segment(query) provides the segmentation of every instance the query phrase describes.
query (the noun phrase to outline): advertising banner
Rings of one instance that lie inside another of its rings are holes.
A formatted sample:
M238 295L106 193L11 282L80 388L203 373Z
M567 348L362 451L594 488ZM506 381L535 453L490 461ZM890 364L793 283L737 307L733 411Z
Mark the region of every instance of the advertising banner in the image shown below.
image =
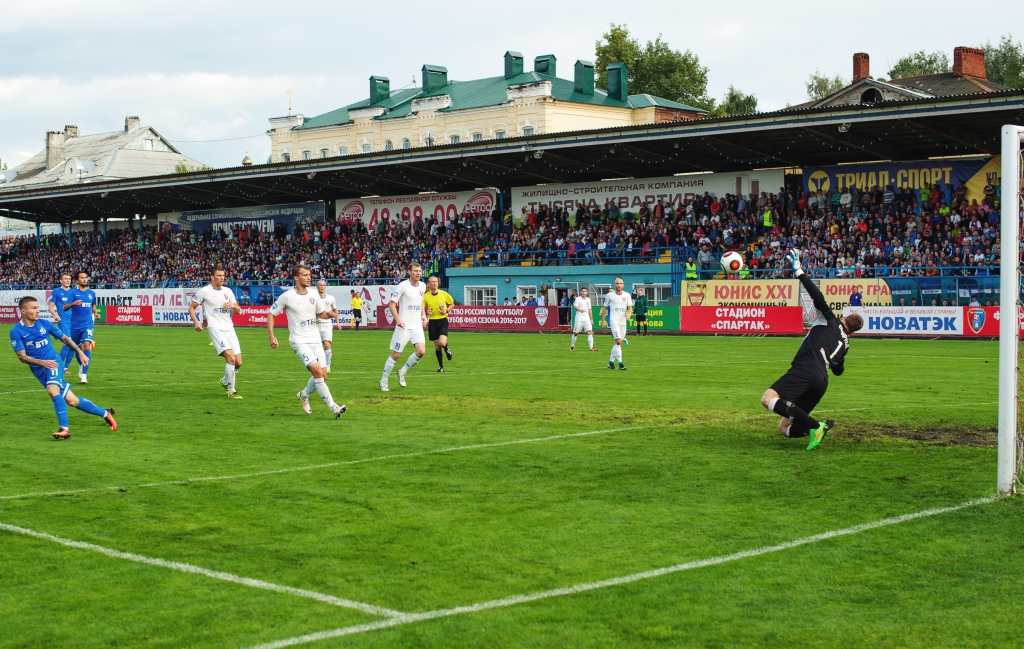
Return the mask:
M902 307L898 306L864 307L847 307L842 310L844 316L853 313L859 313L864 318L864 327L857 333L870 335L925 336L947 336L964 334L964 307Z
M270 307L266 306L246 306L241 308L241 314L233 314L233 322L236 327L266 327L269 314ZM287 317L285 313L282 313L274 319L275 326L287 326Z
M212 229L220 231L229 231L234 226L242 227L252 226L260 232L273 233L277 225L283 225L290 235L295 223L322 223L326 218L326 204L322 202L301 203L218 209L180 212L179 222L183 228L198 231Z
M999 307L964 307L964 319L965 323L964 332L965 336L973 337L977 336L998 337L1000 332L1001 311ZM1020 330L1024 332L1024 307L1019 312Z
M892 305L892 296L888 285L885 280L878 278L850 278L848 279L825 279L817 280L818 286L833 312L840 312L844 307L849 306L849 295L860 292L863 306Z
M754 334L804 334L803 311L799 306L740 307L712 306L695 306L680 308L680 331L691 333L727 334L739 335Z
M733 306L800 306L799 281L795 280L730 280L684 281L682 285L682 307Z
M557 307L515 307L493 306L452 306L449 311L449 329L472 330L511 330L534 331L558 331L558 318ZM394 326L394 320L390 310L380 305L377 316L377 326L388 328Z
M544 206L551 210L559 207L574 214L578 207L603 209L608 202L614 202L622 212L638 212L642 204L652 208L660 198L668 206L691 200L707 192L713 196L722 196L727 193L745 196L762 191L776 193L784 184L784 169L771 169L732 173L701 173L688 175L523 187L513 187L511 194L512 212L516 219L521 218L524 208L528 211Z
M679 331L679 305L660 305L658 306L649 306L647 312L647 325L648 331ZM597 332L599 330L601 306L594 306L592 310L592 324ZM626 323L629 330L635 332L637 324L635 318L631 317Z
M98 321L107 324L128 324L132 325L153 324L153 307L149 306L102 306L101 311L102 319Z
M980 157L974 159L871 163L836 166L804 168L804 190L810 192L837 190L841 192L848 188L855 187L863 191L875 187L884 188L890 184L899 189L910 188L919 199L921 188L938 184L944 189L948 186L954 190L962 179L968 186L967 200L977 199L980 203L983 198L982 192L988 174L994 174L993 179L998 177L998 161L990 157Z
M192 322L188 312L187 307L151 307L153 318L152 323L159 325L185 325L192 326Z
M462 191L464 192L435 193L355 199L336 200L336 212L338 221L361 222L372 232L376 232L378 225L382 222L387 223L387 231L403 222L409 226L418 221L425 223L428 219L433 218L439 225L446 225L459 215L465 212L480 216L489 214L497 204L495 192L491 191Z
M4 305L0 305L0 323L13 323L17 322L20 316L17 306Z

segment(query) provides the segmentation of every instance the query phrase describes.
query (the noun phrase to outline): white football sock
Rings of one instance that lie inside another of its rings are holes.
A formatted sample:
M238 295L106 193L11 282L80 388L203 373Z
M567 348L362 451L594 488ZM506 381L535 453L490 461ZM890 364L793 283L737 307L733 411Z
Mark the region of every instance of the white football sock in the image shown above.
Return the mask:
M621 348L621 344L613 344L611 356L612 356L611 360L621 362L622 355Z
M618 347L619 346L613 343L613 345L610 352L609 362L610 362L614 363L616 359L616 351Z
M230 363L226 363L225 378L226 380L224 382L229 388L231 392L235 392L235 366Z
M575 346L577 339L577 334L575 333L572 334L571 347L575 347Z
M594 347L594 338L592 334L591 334L587 336L588 342L588 347L591 349L595 348Z
M384 369L383 378L387 378L392 371L396 363L396 360L389 356L385 364Z
M315 386L315 390L320 396L327 407L333 411L336 406L330 391L324 379L314 379Z
M414 352L413 352L408 359L401 371L403 372L407 372L414 366L418 363L421 357Z
M326 361L326 368L330 370L332 360L333 350L331 349L325 349Z
M317 391L315 380L312 376L308 381L307 384L300 394L302 395L303 399L307 399L313 392Z

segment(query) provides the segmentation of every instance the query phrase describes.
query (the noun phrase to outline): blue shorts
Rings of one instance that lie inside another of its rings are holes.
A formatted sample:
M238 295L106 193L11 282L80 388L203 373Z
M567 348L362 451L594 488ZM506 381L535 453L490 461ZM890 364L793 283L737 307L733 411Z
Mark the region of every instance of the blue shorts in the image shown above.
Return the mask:
M87 329L71 330L70 336L72 340L76 345L80 346L85 342L94 342L93 335L93 329L91 327Z
M66 396L71 387L63 380L64 368L59 359L55 359L58 364L57 368L52 370L38 365L31 365L30 368L34 375L44 387L54 385L59 387L61 396Z
M62 314L61 316L61 320L55 324L61 332L65 334L70 336L71 331L70 316Z

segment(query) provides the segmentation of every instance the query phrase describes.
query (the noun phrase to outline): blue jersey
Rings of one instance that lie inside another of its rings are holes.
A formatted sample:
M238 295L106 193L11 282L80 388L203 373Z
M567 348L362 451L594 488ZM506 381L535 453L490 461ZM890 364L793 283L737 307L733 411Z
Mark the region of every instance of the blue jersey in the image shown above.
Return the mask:
M80 306L75 306L70 309L71 316L71 329L77 331L92 329L94 325L93 306L95 302L95 293L92 289L81 290L76 287L70 291L70 301L73 302L79 300L83 301Z
M60 319L58 326L62 331L70 332L70 324L72 316L70 311L64 311L63 307L73 300L70 296L74 289L70 288L66 290L62 287L58 286L52 291L48 302L54 304Z
M59 340L64 334L51 322L39 319L31 328L19 320L10 331L11 344L15 352L24 351L29 357L42 360L57 360L57 355L49 339L50 335Z

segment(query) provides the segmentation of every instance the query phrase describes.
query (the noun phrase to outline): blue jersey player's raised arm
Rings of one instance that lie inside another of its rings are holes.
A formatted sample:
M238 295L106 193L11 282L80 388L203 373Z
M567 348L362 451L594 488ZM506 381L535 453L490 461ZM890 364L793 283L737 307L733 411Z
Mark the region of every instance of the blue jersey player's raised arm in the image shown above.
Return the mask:
M62 309L71 314L70 339L84 351L87 360L84 365L79 356L80 368L78 374L81 383L87 383L87 375L90 364L94 341L94 325L95 319L98 315L95 292L88 288L89 280L88 274L80 270L76 275L77 286L70 293L70 301Z
M64 307L72 301L71 295L72 289L72 278L70 273L65 272L60 274L60 284L51 293L47 301L47 307L59 329L66 335L70 336L71 314L64 311ZM61 348L60 357L65 373L69 370L70 365L74 358L75 354L71 347L65 345Z
M103 418L113 431L117 429L113 409L100 408L86 399L76 397L63 377L63 367L50 341L51 337L58 339L75 353L83 366L88 366L88 359L84 351L51 322L39 319L39 304L36 298L27 295L19 301L20 320L10 329L10 338L13 350L21 362L28 365L35 376L48 392L57 415L59 428L51 435L56 439L66 439L70 436L68 422L68 405L82 411Z

